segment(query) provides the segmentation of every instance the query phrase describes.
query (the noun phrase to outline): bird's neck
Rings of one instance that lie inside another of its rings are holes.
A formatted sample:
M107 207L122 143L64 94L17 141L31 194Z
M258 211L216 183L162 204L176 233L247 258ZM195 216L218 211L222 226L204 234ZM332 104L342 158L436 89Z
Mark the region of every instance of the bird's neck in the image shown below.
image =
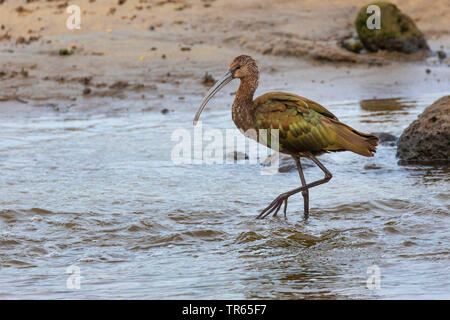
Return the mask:
M257 76L252 78L242 78L240 84L239 88L236 94L232 109L232 118L237 127L245 131L254 128L253 111L254 113L253 97L256 90L258 86L258 80Z

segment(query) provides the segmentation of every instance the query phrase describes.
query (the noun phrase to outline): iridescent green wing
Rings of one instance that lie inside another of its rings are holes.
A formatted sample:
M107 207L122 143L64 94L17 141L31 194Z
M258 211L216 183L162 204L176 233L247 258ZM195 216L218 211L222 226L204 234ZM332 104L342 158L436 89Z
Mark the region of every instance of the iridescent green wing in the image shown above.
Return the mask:
M280 150L295 153L308 151L313 152L317 152L329 150L338 150L342 147L336 144L336 137L331 120L338 120L329 110L317 103L308 99L292 94L280 92L272 92L259 97L254 101L255 107L255 111L254 115L255 123L257 129L279 129L279 134ZM271 147L270 134L268 134L267 146Z

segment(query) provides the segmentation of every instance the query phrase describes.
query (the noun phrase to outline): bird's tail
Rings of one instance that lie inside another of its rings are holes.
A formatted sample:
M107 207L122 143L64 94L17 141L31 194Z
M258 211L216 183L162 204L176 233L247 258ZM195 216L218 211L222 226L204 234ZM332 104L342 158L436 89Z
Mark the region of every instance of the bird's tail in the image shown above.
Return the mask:
M347 150L368 157L372 157L376 150L379 140L379 138L373 135L360 132L336 120L332 119L334 132L336 133L336 144L340 150Z

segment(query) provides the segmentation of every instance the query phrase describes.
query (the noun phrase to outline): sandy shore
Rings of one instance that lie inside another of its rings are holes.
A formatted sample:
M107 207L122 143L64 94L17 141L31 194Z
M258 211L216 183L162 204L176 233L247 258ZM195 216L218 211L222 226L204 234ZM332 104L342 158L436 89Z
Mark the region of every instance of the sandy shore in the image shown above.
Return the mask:
M197 102L209 87L202 82L206 71L216 77L222 74L233 57L245 53L257 57L262 73L260 90L288 90L321 101L412 95L416 93L446 92L450 87L450 62L448 58L443 61L432 55L426 58L416 55L410 56L379 53L360 55L345 51L337 45L339 40L354 34L353 21L362 2L358 1L267 1L178 0L166 1L105 1L81 0L76 3L81 9L81 30L66 29L66 1L0 1L0 112L5 113L36 110L63 112L69 110L93 110L101 112L120 112L126 110L160 111L165 108L194 110ZM432 50L450 51L450 7L447 1L436 1L431 5L426 0L392 1L413 18L426 37ZM63 57L58 51L66 47L74 53Z

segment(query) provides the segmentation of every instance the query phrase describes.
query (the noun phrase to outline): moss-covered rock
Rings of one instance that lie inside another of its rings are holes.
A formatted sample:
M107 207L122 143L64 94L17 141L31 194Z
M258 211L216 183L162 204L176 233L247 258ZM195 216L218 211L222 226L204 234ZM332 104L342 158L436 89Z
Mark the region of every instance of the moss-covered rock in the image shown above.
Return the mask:
M417 27L411 18L404 14L393 4L386 2L373 2L361 8L355 20L355 27L359 37L364 46L367 50L375 52L379 50L397 51L405 53L413 53L422 50L428 50L429 48L425 39L422 33ZM367 19L374 14L366 12L369 5L377 5L380 9L381 16L380 21L381 29L369 29L367 26Z
M348 38L341 41L341 46L347 50L351 52L358 53L363 49L363 45L359 39L355 38Z
M73 54L73 51L69 49L64 48L59 50L59 55L66 56Z

